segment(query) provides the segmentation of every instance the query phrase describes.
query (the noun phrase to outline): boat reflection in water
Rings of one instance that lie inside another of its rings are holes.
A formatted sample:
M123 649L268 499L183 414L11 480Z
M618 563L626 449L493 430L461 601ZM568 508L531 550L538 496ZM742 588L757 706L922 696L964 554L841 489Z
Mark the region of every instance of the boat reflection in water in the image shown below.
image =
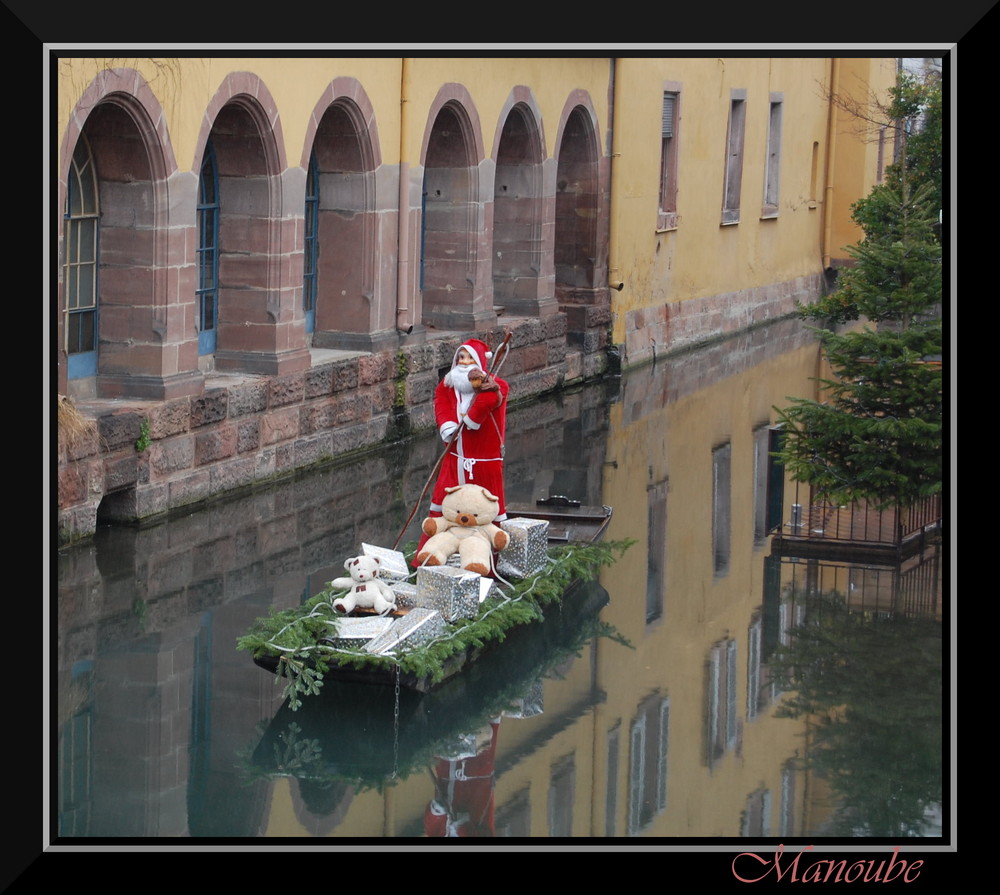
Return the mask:
M384 794L406 782L409 793L426 793L426 805L420 827L410 815L410 829L396 830L396 836L495 836L493 797L499 727L544 713L542 680L560 674L596 637L617 637L615 630L599 620L599 612L608 602L608 592L596 582L583 582L570 590L564 602L546 611L545 621L513 630L503 644L489 652L459 676L426 694L386 684L365 684L334 680L325 682L320 694L305 700L296 711L284 702L252 751L244 769L247 780L290 778L316 824L322 817L338 823L355 796L371 789ZM573 717L603 699L603 692L594 686L573 708Z
M157 525L102 527L91 543L60 550L54 620L57 637L57 824L64 840L147 838L193 841L307 837L327 841L426 836L425 817L449 776L438 763L493 745L496 838L664 841L716 840L742 850L752 840L903 836L933 843L951 824L942 795L945 720L941 691L948 674L942 637L954 606L941 588L950 553L947 543L890 565L774 553L770 531L795 524L795 493L767 464L776 413L790 395L809 395L818 369L816 336L790 320L624 375L620 381L566 392L511 410L506 472L508 505L559 493L615 510L604 542L633 541L624 559L599 576L601 617L634 648L587 630L590 611L545 609L548 620L585 626L548 660L542 629L516 632L438 693L400 695L397 717L395 689L326 681L322 697L307 697L298 713L283 708L283 680L256 666L236 642L262 614L298 607L337 575L362 542L388 547L427 480L441 448L434 433L220 501ZM461 831L461 813L476 814L453 800L450 830ZM531 701L532 686L541 679L545 705ZM545 710L518 718L518 705ZM416 539L417 519L400 543Z

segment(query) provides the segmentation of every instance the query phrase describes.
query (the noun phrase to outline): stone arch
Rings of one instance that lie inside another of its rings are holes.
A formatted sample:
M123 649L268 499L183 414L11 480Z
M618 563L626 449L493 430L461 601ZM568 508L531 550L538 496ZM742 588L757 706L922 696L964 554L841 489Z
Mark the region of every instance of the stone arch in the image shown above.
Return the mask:
M301 292L301 282L293 282L291 260L296 251L296 221L286 218L282 174L286 168L280 118L272 96L258 76L248 72L234 72L226 77L207 107L192 168L197 176L209 139L215 151L219 177L218 302L217 344L213 365L219 369L277 375L305 370L310 362L305 340L303 312L297 299Z
M390 326L392 308L380 308L378 282L378 213L376 205L376 171L382 160L372 104L358 82L352 78L337 78L331 83L312 113L303 154L303 170L308 170L311 154L315 152L319 182L316 325L312 344L316 347L373 350L373 334Z
M422 152L423 176L423 202L421 218L421 267L420 276L424 325L432 328L448 330L476 331L495 324L489 277L489 237L481 167L483 147L479 120L467 91L459 85L449 84L442 88L430 110Z
M599 277L601 255L598 238L601 211L600 158L597 118L585 96L573 95L567 104L556 141L557 162L555 206L555 292L560 303L589 303L593 301L594 291L603 285Z
M368 95L358 80L352 77L339 77L332 80L315 106L308 124L300 163L303 170L307 167L318 129L325 113L330 106L338 102L346 103L354 116L354 124L360 139L365 143L365 152L370 153L369 164L372 169L378 168L382 163L381 148L377 124L375 120L374 108Z
M544 226L547 221L544 191L544 137L539 109L529 88L520 86L512 91L502 111L497 129L493 155L495 162L491 261L494 305L511 316L537 316L556 312L551 237L552 228Z
M79 139L85 134L92 150L98 182L100 208L98 273L99 307L98 363L96 381L76 384L73 390L105 397L169 398L200 392L202 386L195 355L185 355L182 315L175 312L180 300L176 285L183 266L184 235L176 231L172 215L179 204L172 193L178 190L176 164L161 105L143 76L131 69L110 69L100 72L83 93L68 122L60 149L58 208L65 209L69 168ZM64 328L63 266L60 262L58 282L59 332ZM70 391L66 377L65 352L60 338L59 365L60 391ZM64 261L65 231L60 228L59 261Z

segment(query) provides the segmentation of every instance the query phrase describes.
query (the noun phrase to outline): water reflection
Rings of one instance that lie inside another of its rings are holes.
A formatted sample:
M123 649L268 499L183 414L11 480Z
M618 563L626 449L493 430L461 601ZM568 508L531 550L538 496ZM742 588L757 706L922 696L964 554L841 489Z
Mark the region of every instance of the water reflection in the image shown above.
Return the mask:
M500 720L533 718L546 714L544 699L545 680L560 678L566 667L591 648L595 639L615 635L597 616L609 599L605 590L593 581L573 590L562 607L548 611L544 623L511 632L504 648L487 654L464 674L425 696L386 685L363 686L337 681L327 681L319 698L307 700L294 712L286 702L253 745L249 743L243 772L248 782L286 778L301 802L296 815L307 830L316 826L318 798L339 795L326 813L345 808L355 798L371 790L380 795L415 776L423 787L429 774L435 785L424 820L426 835L493 835L493 787ZM550 709L545 718L546 729L555 723L571 723L578 712L586 711L604 695L594 689L579 694L570 719L560 718ZM468 814L472 799L477 800L481 810ZM418 830L400 835L421 835Z
M336 576L361 543L392 545L437 459L438 441L429 437L319 471L148 528L100 530L91 544L59 551L57 621L58 834L62 837L420 837L434 826L469 832L476 812L460 806L450 774L480 753L492 761L486 799L495 836L703 838L862 835L931 835L926 819L941 797L940 546L894 569L770 556L768 528L789 518L790 498L776 486L768 455L774 411L791 394L809 394L819 352L806 329L787 321L607 383L511 410L506 492L513 503L556 492L616 508L607 539L635 539L627 557L602 575L591 606L564 609L553 632L511 640L449 692L412 705L389 691L330 687L325 700L289 713L275 680L234 647L256 616L298 604ZM866 679L891 667L899 712L870 724L879 704L862 700ZM824 693L802 669L838 669L838 687ZM794 635L803 623L809 632L840 632L837 644ZM631 647L590 626L597 619L624 635ZM837 626L825 601L833 592L842 596ZM843 784L856 772L871 784L864 792ZM792 658L808 642L808 660Z
M942 730L940 725L943 678L940 625L933 617L855 610L843 593L831 591L815 594L792 594L790 599L803 601L805 618L788 643L772 660L774 676L792 691L776 711L782 717L809 719L805 767L829 786L835 801L828 825L829 835L895 838L929 835L942 803Z

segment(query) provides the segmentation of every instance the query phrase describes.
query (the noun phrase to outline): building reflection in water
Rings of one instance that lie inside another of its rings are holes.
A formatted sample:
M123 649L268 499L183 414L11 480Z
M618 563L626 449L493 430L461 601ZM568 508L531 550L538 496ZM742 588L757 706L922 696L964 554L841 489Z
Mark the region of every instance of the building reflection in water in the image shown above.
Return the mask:
M507 499L515 503L556 492L616 508L607 540L635 540L624 559L604 573L586 608L564 613L561 634L505 644L491 674L461 682L465 693L413 706L397 704L394 694L367 694L364 717L312 711L289 714L274 680L234 646L256 616L297 604L337 575L361 542L392 544L437 459L438 440L428 437L289 480L148 528L100 530L92 543L60 551L56 593L59 837L422 837L430 804L445 806L435 769L442 743L489 727L497 717L489 792L495 836L738 840L742 837L873 835L892 821L837 782L860 767L858 756L816 738L819 720L832 710L815 692L809 705L790 702L809 682L795 676L796 626L813 624L815 601L837 594L859 648L891 662L898 688L924 687L940 656L940 546L896 568L771 556L769 531L790 519L792 499L770 459L777 406L813 387L818 347L798 322L785 321L622 377L511 410L507 467ZM914 744L898 836L936 833L913 819L916 805L929 817L941 800L941 700L932 689L906 716L874 730L864 745L903 763L906 739ZM873 640L859 623L918 617L937 626L922 638L922 664L884 626Z

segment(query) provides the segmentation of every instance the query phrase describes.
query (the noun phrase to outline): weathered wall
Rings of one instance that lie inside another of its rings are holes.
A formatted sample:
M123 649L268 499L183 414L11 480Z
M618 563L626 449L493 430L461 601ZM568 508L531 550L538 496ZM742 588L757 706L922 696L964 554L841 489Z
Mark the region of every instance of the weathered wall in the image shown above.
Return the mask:
M783 317L822 293L828 257L853 235L848 207L874 183L878 149L849 128L828 94L839 89L863 99L892 83L894 60L802 58L235 58L65 58L57 64L57 204L63 208L74 149L90 136L101 190L98 375L70 378L60 330L53 384L100 424L96 440L58 447L58 529L65 539L91 533L102 501L109 518L145 519L430 425L434 384L461 338L476 333L496 345L507 328L515 334L505 371L518 399L604 373L610 362L637 365ZM196 321L198 176L210 135L221 161L219 339L215 354L200 354ZM305 175L313 148L325 167L315 333L308 332L303 301ZM735 90L747 99L740 219L720 220L729 110ZM666 89L679 92L677 213L667 224L659 210L661 103ZM779 97L784 107L778 208L762 208L770 103ZM62 309L62 271L44 307ZM151 445L136 453L142 420L149 421ZM422 190L442 190L424 214Z
M872 95L884 97L895 75L894 59L800 58L625 58L616 60L610 256L614 342L624 347L624 364L633 365L790 314L798 303L817 299L824 288L824 254L843 257L843 246L857 241L862 233L850 219L850 204L868 192L877 180L877 145L856 119L830 99L831 90L864 108ZM739 217L723 223L722 212L730 105L733 97L744 97L745 116ZM668 223L659 212L662 101L665 90L678 94L674 136L676 157L676 213ZM782 103L777 209L764 207L765 177L769 161L770 103Z
M122 521L146 520L245 488L264 484L305 468L434 427L433 392L461 341L456 337L443 337L391 353L332 352L305 371L278 377L217 373L207 379L204 394L165 401L128 400L77 402L78 411L97 420L94 435L72 443L59 438L57 488L59 540L63 542L92 536L99 517ZM499 373L511 382L511 401L516 402L604 372L606 357L566 350L566 316L559 314L540 320L510 321L511 350ZM491 346L501 343L502 331L481 334ZM144 424L148 424L148 446L137 452Z

